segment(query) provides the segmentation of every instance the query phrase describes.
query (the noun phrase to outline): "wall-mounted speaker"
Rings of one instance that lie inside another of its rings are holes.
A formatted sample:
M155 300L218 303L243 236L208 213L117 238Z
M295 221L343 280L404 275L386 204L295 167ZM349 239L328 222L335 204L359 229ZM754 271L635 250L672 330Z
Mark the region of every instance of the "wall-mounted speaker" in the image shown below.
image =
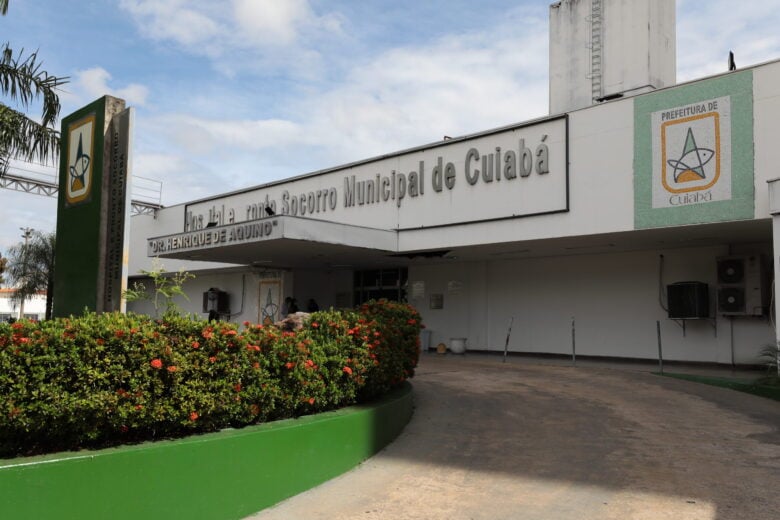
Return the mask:
M229 301L229 297L228 293L211 287L209 290L203 293L203 299L202 312L206 313L213 312L211 311L221 314L227 314L230 312Z

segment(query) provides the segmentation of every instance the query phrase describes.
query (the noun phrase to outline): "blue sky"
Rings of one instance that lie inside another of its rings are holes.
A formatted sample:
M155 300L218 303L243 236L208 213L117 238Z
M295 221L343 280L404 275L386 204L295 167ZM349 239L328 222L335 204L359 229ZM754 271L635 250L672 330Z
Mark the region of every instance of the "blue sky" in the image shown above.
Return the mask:
M172 204L308 172L388 152L546 115L548 80L548 0L222 0L99 0L72 2L49 0L11 0L9 14L0 19L2 36L17 49L38 50L47 72L71 78L62 95L63 116L106 93L121 97L136 108L133 174L162 181L162 204ZM780 57L780 0L750 2L677 0L677 77L683 81L725 71L727 51L733 48L739 68ZM0 251L19 241L21 225L47 231L55 229L56 200L0 189Z

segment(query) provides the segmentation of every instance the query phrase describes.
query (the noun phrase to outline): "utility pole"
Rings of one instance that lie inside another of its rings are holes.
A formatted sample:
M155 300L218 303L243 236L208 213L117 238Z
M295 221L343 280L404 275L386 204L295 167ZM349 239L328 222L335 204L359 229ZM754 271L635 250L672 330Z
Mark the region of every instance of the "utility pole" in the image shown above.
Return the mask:
M22 238L24 239L23 260L23 277L26 282L28 264L27 266L28 258L28 242L32 235L33 229L28 227L20 228L23 233ZM19 319L23 319L24 315L24 298L22 298L20 302Z

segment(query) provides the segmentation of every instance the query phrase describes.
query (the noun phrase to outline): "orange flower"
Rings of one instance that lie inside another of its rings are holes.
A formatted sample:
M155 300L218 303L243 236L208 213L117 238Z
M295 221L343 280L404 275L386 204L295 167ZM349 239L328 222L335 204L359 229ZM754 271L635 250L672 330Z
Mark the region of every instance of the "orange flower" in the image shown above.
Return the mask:
M238 383L233 387L236 392L240 392L242 390L242 386L241 383Z
M224 335L233 336L237 334L237 331L232 329L227 329L229 330L223 330L223 333Z
M216 362L217 358L215 356L211 356L210 358L209 356L209 361L212 363Z
M151 360L150 364L153 368L158 369L162 368L163 365L161 360L156 358L152 360Z
M116 330L118 331L115 331L115 337L121 339L124 335L125 334L124 331L120 330Z
M172 366L168 366L167 369L170 373L177 371L177 366L171 365Z
M295 363L293 362L287 362L285 365L285 367L289 370L291 370L293 367L294 369Z
M315 401L315 398L312 397L308 399L308 403L311 405L313 405Z
M105 342L102 338L98 338L97 340L96 338L96 344L101 346L105 344Z
M213 337L213 328L211 327L205 327L207 328L203 329L202 334L203 338L208 339L214 338Z
M320 325L316 322L312 322L311 325L314 328L318 328L319 326Z
M193 341L191 345L193 349L198 349L200 345L198 341Z
M349 375L350 375L353 373L352 369L348 366L344 366L343 368L343 372Z
M194 422L195 421L199 418L199 416L197 412L193 411L194 412L191 412L189 416L190 420Z

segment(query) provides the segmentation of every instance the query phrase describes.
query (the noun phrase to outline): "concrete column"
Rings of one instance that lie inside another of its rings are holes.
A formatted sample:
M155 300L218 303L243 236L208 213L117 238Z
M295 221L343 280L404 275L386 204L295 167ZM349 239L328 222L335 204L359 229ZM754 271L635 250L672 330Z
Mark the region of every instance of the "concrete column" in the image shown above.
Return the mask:
M773 247L773 261L775 277L780 271L780 178L774 179L768 181L769 191L769 208L772 215ZM780 284L775 281L773 288L773 295L775 307L775 313L774 317L777 354L778 375L780 375L780 329L777 325L780 321Z

